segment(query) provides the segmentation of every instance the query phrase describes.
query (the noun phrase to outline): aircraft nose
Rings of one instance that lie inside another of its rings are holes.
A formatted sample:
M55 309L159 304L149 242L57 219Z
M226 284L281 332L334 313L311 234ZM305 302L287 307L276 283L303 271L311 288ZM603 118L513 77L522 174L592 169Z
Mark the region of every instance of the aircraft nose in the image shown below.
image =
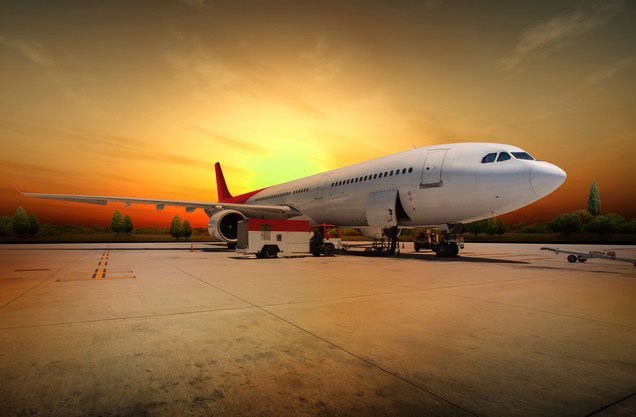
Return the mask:
M545 162L539 162L531 169L530 181L534 192L540 197L546 196L558 188L565 180L567 176L564 170L552 164Z

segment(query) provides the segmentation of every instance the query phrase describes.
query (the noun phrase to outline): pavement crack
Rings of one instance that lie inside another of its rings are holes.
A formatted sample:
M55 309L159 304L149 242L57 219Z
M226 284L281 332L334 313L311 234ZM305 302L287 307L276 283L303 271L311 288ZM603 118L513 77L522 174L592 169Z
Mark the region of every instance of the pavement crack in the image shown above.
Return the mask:
M76 261L83 256L87 255L86 253L82 253L67 264L62 267L54 272L54 273L50 275L33 286L1 306L0 305L0 310L4 309L4 308L23 296L27 294L45 282L54 277Z
M246 306L242 307L232 307L213 309L196 310L192 311L178 312L154 314L119 317L114 317L98 319L75 321L48 323L8 327L0 328L0 330L8 330L30 328L45 327L66 325L103 322L114 321L121 321L134 319L155 318L173 316L196 314L226 311L248 309L255 308L251 306Z
M526 310L536 312L570 318L605 324L620 327L636 330L636 327L615 323L584 317L548 311L544 310L521 306L490 300L474 297L463 295L455 294L447 292L441 291L437 291L440 289L433 289L433 290L446 295L474 300L486 303L494 304L508 307Z
M253 303L222 288L208 282L188 272L161 259L150 257L161 262L201 282L227 294L262 311L267 314L313 337L370 366L430 395L445 403L473 416L477 416L477 414L446 398L394 372L356 354L339 345L320 336L315 333L276 314L259 305Z
M584 416L586 417L590 417L597 414L618 404L631 398L632 397L636 396L636 392L634 392L620 399L602 407Z

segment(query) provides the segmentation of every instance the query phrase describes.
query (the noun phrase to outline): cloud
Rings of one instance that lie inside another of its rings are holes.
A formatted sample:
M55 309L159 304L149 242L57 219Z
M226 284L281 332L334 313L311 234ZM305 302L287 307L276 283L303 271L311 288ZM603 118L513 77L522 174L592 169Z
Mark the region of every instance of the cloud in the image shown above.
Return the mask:
M206 7L206 0L183 0L183 4L187 6L200 8L205 7Z
M299 58L301 62L308 64L312 70L314 79L318 84L323 84L336 78L343 74L344 59L348 53L341 51L335 55L327 43L326 35L318 38L313 48L305 53L301 54Z
M0 36L0 45L13 50L30 62L38 66L46 68L52 67L57 64L55 60L44 52L42 47L37 43L19 39L4 37L6 36Z
M499 61L499 67L506 71L511 71L516 69L524 62L542 57L570 45L587 34L604 26L618 14L622 8L625 0L610 0L604 1L596 0L594 1L582 1L574 10L552 18L525 31L511 52Z
M611 65L596 71L587 76L580 86L582 88L589 88L597 85L611 78L618 73L635 66L636 64L636 55L632 55L621 60Z
M257 153L262 154L266 152L266 148L252 142L225 135L210 129L198 126L192 126L185 129L214 140L215 145L222 145L242 153Z

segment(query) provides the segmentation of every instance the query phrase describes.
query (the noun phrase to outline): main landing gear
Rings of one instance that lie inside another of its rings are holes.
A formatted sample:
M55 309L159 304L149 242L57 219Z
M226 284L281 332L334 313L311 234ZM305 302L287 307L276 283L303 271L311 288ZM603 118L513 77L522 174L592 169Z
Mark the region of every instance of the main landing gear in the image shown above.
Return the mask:
M457 235L461 233L461 225L457 224L458 225L447 225L444 227L440 227L440 231L436 231L432 229L427 229L424 231L419 233L415 233L413 242L415 251L418 252L423 249L433 251L439 257L456 257L459 253L460 248L463 248L463 239L460 235L459 239Z
M454 242L439 242L435 247L434 251L438 257L456 257L459 253L459 246Z

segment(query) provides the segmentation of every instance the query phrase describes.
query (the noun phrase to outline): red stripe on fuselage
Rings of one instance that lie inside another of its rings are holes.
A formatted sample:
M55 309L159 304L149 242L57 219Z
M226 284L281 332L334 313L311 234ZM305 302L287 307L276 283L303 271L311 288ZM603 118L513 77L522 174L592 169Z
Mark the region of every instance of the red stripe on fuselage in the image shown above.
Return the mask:
M266 189L268 187L261 189L253 191L226 199L218 202L223 203L245 204L250 198L262 191Z

